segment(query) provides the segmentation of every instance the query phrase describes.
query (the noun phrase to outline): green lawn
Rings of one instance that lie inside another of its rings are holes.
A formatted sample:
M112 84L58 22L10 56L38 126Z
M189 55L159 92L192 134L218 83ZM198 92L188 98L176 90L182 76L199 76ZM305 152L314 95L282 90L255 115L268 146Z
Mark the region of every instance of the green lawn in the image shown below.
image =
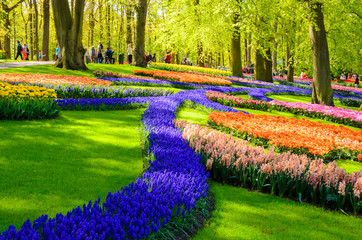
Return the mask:
M122 65L104 64L96 64L92 63L87 65L89 69L85 71L71 70L66 70L52 67L52 65L44 65L30 66L15 68L0 69L0 73L4 72L9 73L31 73L48 74L63 75L86 76L93 77L93 71L98 71L96 70L111 72L118 72L124 74L133 74L133 69L145 70L145 68L141 68L129 65L129 64ZM146 68L150 70L155 70L150 68Z
M321 208L307 204L303 204L268 194L264 194L256 192L251 192L245 189L217 183L210 180L210 192L215 196L215 208L210 219L203 229L199 230L193 240L226 240L255 239L273 239L277 240L284 239L325 239L329 240L336 239L360 239L362 233L361 230L362 220L356 217L348 216L335 212L327 211Z
M29 218L33 220L45 213L54 218L56 213L68 211L91 200L94 202L100 195L103 201L109 191L113 192L134 181L143 172L143 162L138 131L136 128L145 109L114 111L96 111L84 112L62 111L59 118L51 120L21 121L0 121L0 211L0 232L6 230L11 223L18 228Z

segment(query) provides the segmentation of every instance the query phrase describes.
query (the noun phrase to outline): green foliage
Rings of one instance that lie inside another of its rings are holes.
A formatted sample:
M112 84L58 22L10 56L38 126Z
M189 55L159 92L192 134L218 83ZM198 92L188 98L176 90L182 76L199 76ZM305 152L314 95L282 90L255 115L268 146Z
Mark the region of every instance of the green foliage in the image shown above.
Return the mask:
M40 99L42 100L34 99L33 100L24 98L18 99L0 98L0 120L25 120L38 119L51 118L56 117L59 113L57 107L57 103L51 99Z

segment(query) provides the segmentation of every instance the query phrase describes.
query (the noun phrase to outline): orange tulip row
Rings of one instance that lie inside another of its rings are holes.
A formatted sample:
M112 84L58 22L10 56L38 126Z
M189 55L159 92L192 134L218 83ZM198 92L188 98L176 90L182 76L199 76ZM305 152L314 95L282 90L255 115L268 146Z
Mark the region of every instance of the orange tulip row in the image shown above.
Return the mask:
M112 82L104 80L99 80L99 79L81 76L70 76L60 75L44 74L46 75L39 74L35 74L29 73L25 74L7 73L2 73L4 74L0 74L0 80L11 82L23 82L30 83L53 84L65 84L88 85L104 85L108 86L113 84Z
M215 77L205 76L201 76L196 74L186 73L167 71L160 71L140 70L133 70L134 74L138 75L149 76L160 79L170 81L175 81L189 83L197 84L214 85L229 86L232 84L230 81Z
M325 125L319 122L315 122L304 119L287 118L280 116L259 115L245 114L241 112L237 113L232 113L228 112L224 113L214 112L209 115L209 119L217 124L233 129L237 129L238 132L245 132L249 135L260 138L268 139L270 144L277 146L284 146L290 148L308 148L308 152L313 154L322 155L326 154L334 149L347 148L353 151L362 151L362 131L354 130L341 126L329 125Z

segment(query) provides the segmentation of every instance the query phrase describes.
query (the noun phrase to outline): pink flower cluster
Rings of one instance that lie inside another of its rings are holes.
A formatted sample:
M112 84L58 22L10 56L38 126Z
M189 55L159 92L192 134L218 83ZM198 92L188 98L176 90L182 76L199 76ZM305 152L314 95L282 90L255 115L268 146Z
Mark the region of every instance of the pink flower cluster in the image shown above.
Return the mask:
M269 102L269 104L283 106L288 108L301 109L308 112L315 112L322 113L326 115L329 115L340 118L344 118L349 119L356 122L361 122L362 120L362 112L360 112L348 109L341 108L322 105L318 104L303 103L287 102L274 100Z
M292 179L305 180L312 186L319 186L323 183L328 187L334 188L338 192L343 195L346 189L346 184L352 184L354 194L358 199L362 191L362 170L351 174L346 174L345 169L340 169L334 161L326 165L321 158L313 160L304 155L298 155L287 152L277 155L271 147L267 153L263 147L248 146L248 142L218 131L184 121L176 120L174 125L183 131L183 137L189 141L189 145L198 153L203 151L208 157L206 167L209 171L212 167L214 161L219 161L224 167L228 168L234 165L238 170L241 164L243 168L250 164L259 167L262 172L270 176L274 173L281 172L288 174Z

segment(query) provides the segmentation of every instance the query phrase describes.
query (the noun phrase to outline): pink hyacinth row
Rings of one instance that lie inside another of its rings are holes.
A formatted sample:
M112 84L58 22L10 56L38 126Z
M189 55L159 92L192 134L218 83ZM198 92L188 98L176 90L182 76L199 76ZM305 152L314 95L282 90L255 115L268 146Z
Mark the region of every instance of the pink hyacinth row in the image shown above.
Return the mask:
M214 162L218 160L226 168L233 166L239 169L241 164L244 167L250 164L260 168L262 172L270 176L277 172L283 172L289 174L293 179L306 180L310 185L315 187L324 183L325 186L333 188L340 194L344 196L347 183L352 184L352 190L355 196L359 198L362 191L362 170L347 175L345 169L340 169L334 161L326 165L321 158L313 160L304 155L297 155L290 152L286 152L279 154L274 153L273 147L266 153L263 147L248 146L248 142L215 130L185 121L174 121L176 127L182 129L184 138L189 141L189 145L198 153L203 151L208 157L206 164L206 168L210 170Z
M361 122L362 120L362 112L360 112L348 109L335 107L328 106L317 104L304 103L294 102L287 102L274 100L269 102L269 104L283 106L289 108L302 109L305 111L322 113L326 115L330 115L335 117L342 118L351 119L352 121Z

